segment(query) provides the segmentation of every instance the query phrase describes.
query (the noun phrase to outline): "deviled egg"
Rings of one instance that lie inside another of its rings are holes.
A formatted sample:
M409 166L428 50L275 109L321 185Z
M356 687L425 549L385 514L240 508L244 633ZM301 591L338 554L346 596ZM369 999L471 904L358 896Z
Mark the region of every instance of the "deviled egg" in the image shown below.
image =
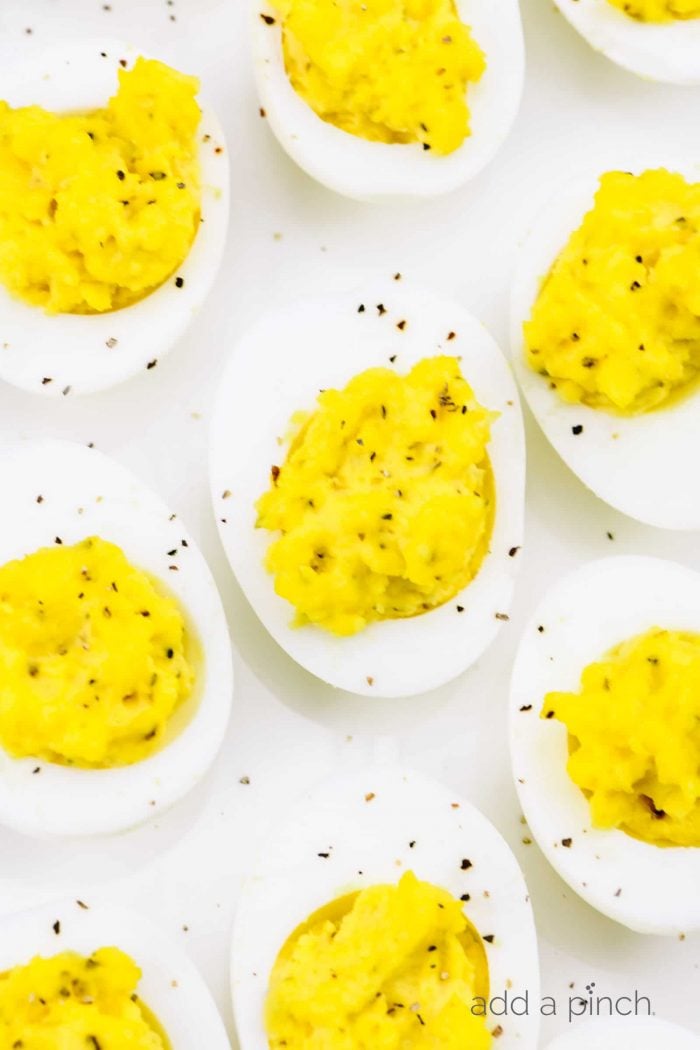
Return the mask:
M511 749L515 781L525 817L541 849L565 881L596 910L641 933L680 934L700 928L700 738L698 731L700 664L700 575L673 562L641 557L617 557L589 563L558 582L543 599L526 628L514 666L511 697Z
M204 1045L210 1050L229 1050L229 1041L215 1005L202 978L183 952L143 917L125 909L73 900L3 918L0 922L0 1041L7 1047L82 1046L95 1048L121 1045L144 1050L199 1050Z
M284 826L271 835L240 897L234 931L232 963L234 1014L242 1050L259 1050L286 1045L292 1050L334 1045L347 1021L352 1026L353 1046L377 1048L396 1044L399 1036L412 1046L496 1047L536 1050L539 1021L539 977L535 929L527 889L514 857L496 830L475 808L428 779L390 764L336 775L307 794L290 813Z
M597 1020L576 1027L557 1038L547 1046L547 1050L658 1050L660 1045L669 1050L700 1050L700 1037L673 1023L655 1018L630 1018L603 1021Z
M182 333L211 288L223 252L228 218L228 156L217 117L197 102L198 81L113 40L94 40L48 49L3 65L0 79L0 378L21 388L49 396L66 396L103 390L157 364Z
M30 835L115 833L148 819L186 794L208 770L224 737L231 702L232 666L227 626L218 593L203 557L175 514L124 469L93 449L63 442L45 441L7 447L0 454L0 473L6 506L0 536L0 823Z
M696 0L555 0L557 7L593 48L620 66L644 78L656 81L691 85L700 83L700 3Z
M700 306L694 286L700 215L700 164L683 168L612 171L569 188L537 219L522 249L513 286L511 327L513 367L528 402L543 431L563 460L595 494L617 509L645 523L668 529L700 528L700 483L687 466L687 451L700 443Z
M307 173L336 192L358 199L431 196L453 190L477 174L492 158L509 132L519 107L524 75L524 48L518 0L431 0L427 2L332 0L251 0L254 65L262 109L281 145Z
M211 433L211 485L217 521L227 557L250 603L272 636L303 667L334 686L373 696L405 696L431 689L457 676L477 659L507 618L522 542L524 455L521 413L513 380L500 351L483 327L461 308L396 279L325 299L301 301L268 316L241 340L221 382Z

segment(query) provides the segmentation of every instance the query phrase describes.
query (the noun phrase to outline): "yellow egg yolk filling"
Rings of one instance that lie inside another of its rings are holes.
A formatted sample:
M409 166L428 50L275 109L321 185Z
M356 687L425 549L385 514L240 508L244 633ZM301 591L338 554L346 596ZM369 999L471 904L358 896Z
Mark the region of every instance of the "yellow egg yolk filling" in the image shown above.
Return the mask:
M120 70L118 92L104 108L87 114L58 115L34 106L15 110L0 100L0 280L12 294L51 313L90 313L110 311L130 305L159 287L186 258L199 225L200 185L196 134L201 114L195 99L199 82L156 61L139 59L131 70Z
M343 390L328 389L320 394L316 411L297 420L297 429L283 467L273 467L271 488L258 500L258 526L281 534L268 549L267 568L274 574L276 592L296 607L296 624L314 623L340 635L353 634L375 620L415 616L444 603L466 586L478 572L491 536L495 503L493 480L487 452L493 414L479 405L455 358L443 356L421 360L405 378L386 368L373 368L354 377Z
M700 3L696 0L608 0L616 7L620 9L630 17L643 22L654 22L659 23L677 20L686 20L700 17Z
M0 974L0 1047L27 1050L119 1050L127 1046L132 1050L169 1050L170 1045L161 1027L150 1012L140 1001L135 991L142 973L130 957L116 948L101 948L87 958L73 952L64 952L49 958L37 957L27 964Z
M541 715L561 721L568 728L570 747L568 774L588 797L594 825L601 828L618 828L637 838L658 846L700 846L700 634L655 629L618 645L600 661L585 668L578 693L548 693Z
M424 149L447 155L460 147L470 132L470 116L467 100L467 84L479 81L485 69L485 57L466 26L460 19L454 0L273 0L282 18L285 68L294 88L320 118L358 137L386 143L422 143Z
M415 1050L485 1050L493 1044L484 1016L475 999L489 999L488 965L482 939L464 916L461 903L444 890L419 880L409 871L397 885L377 885L337 901L318 912L293 933L278 956L270 978L265 1017L271 1050L390 1050L409 1046Z
M52 762L90 768L128 765L147 757L160 746L170 717L192 693L194 677L189 655L192 646L178 602L158 588L148 574L130 564L121 549L96 537L74 545L50 547L0 567L0 745L14 757L34 756Z
M638 176L622 172L608 172L601 179L595 203L554 264L542 287L529 320L524 327L528 365L547 379L565 401L628 414L645 412L658 406L696 379L700 370L700 283L697 278L700 263L700 183L689 184L682 176L662 169L647 171Z

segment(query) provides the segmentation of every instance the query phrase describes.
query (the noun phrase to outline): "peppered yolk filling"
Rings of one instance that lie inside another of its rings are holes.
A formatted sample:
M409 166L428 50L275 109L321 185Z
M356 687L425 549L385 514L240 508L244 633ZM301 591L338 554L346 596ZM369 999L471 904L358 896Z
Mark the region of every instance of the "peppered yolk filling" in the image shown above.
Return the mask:
M119 309L140 300L161 285L186 258L199 225L200 181L196 134L201 115L196 99L199 82L156 61L139 58L132 69L119 71L119 90L103 109L84 114L54 114L36 106L14 109L0 100L0 280L13 295L50 313L98 313Z
M700 3L696 0L609 0L610 3L621 10L630 17L639 21L660 23L678 20L686 20L700 17Z
M361 138L388 143L421 143L424 149L447 155L460 147L470 132L470 115L467 100L468 84L480 81L486 66L484 54L460 18L454 0L273 0L282 18L284 59L287 73L295 90L322 119Z
M265 1014L270 1050L394 1050L398 1046L426 1050L439 1046L445 1050L487 1050L493 1043L484 1016L474 1004L477 998L489 999L488 965L482 939L463 913L463 904L446 891L418 879L408 871L397 885L377 885L335 901L315 913L291 935L278 956L270 978Z
M0 1045L4 1048L21 1048L25 1050L55 1050L59 1046L68 1050L113 1050L127 1046L133 1050L170 1050L170 1045L160 1025L140 1000L136 990L142 973L130 957L116 948L104 947L87 957L69 951L47 958L37 957L0 975Z
M594 205L570 239L544 281L524 331L528 365L548 380L563 400L613 412L636 414L658 407L690 385L700 373L700 283L697 278L700 261L700 183L688 183L682 176L659 168L637 175L613 171L602 176Z
M616 828L656 846L700 846L700 635L656 628L617 646L600 661L590 665L583 672L578 693L549 693L541 710L544 718L556 718L567 727L570 742L569 775L588 797L595 827Z
M387 368L374 368L357 375L342 390L328 389L319 395L315 412L295 418L295 431L284 465L273 467L270 489L257 501L258 526L277 534L268 550L266 565L275 578L276 591L296 608L296 624L316 624L340 636L356 633L373 621L419 615L444 603L465 587L478 572L490 541L495 507L494 484L487 451L493 414L477 402L456 358L441 356L422 360L404 377Z
M14 757L37 757L55 763L94 768L128 765L146 758L160 746L171 716L191 694L195 677L190 660L192 646L179 605L144 572L132 565L118 547L99 538L89 538L75 545L46 548L0 567L0 745Z

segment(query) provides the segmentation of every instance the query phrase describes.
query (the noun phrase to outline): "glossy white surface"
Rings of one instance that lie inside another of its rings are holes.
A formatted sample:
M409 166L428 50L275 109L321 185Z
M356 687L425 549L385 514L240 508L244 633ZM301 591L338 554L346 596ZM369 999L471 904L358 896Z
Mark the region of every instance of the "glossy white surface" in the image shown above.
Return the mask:
M674 156L697 135L698 91L644 83L597 55L546 0L522 0L529 59L523 109L511 135L489 169L454 196L387 208L357 204L323 190L288 160L261 118L245 43L247 26L243 3L223 0L109 0L110 12L95 0L8 0L0 6L0 49L4 54L81 34L139 35L140 45L207 77L207 92L224 123L232 151L232 220L225 261L212 296L184 339L158 368L111 392L73 401L42 402L0 384L0 436L35 432L93 442L130 467L179 513L200 543L220 585L236 644L237 702L226 743L210 778L179 807L138 831L103 843L56 843L50 849L6 832L0 833L0 905L4 910L61 893L76 898L97 885L117 901L133 903L178 939L201 968L233 1032L228 973L230 931L242 874L295 798L334 770L345 753L368 757L370 733L393 735L402 763L438 780L477 805L505 836L525 870L539 927L543 994L557 997L559 1013L542 1019L542 1044L568 1029L566 1003L594 979L601 995L650 994L657 1013L699 1032L700 938L672 939L636 935L597 914L562 882L530 839L512 784L507 744L508 684L516 642L535 606L554 579L587 559L614 553L653 554L700 568L697 536L665 533L625 518L596 499L564 466L527 415L529 477L525 549L513 608L496 645L464 676L430 694L397 704L338 695L301 669L273 643L233 581L212 519L207 472L207 428L226 359L236 341L270 307L304 295L336 292L362 277L366 267L404 275L458 301L483 320L503 347L508 335L508 291L517 245L534 215L566 182L620 162L620 153L647 153L649 142Z

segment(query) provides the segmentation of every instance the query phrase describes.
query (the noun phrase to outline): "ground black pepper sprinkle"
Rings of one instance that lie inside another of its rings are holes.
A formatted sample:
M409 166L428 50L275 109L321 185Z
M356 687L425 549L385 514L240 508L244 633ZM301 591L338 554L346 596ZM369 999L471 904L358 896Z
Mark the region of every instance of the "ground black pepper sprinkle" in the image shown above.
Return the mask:
M583 431L583 425L578 424L571 427L574 436L579 436Z

